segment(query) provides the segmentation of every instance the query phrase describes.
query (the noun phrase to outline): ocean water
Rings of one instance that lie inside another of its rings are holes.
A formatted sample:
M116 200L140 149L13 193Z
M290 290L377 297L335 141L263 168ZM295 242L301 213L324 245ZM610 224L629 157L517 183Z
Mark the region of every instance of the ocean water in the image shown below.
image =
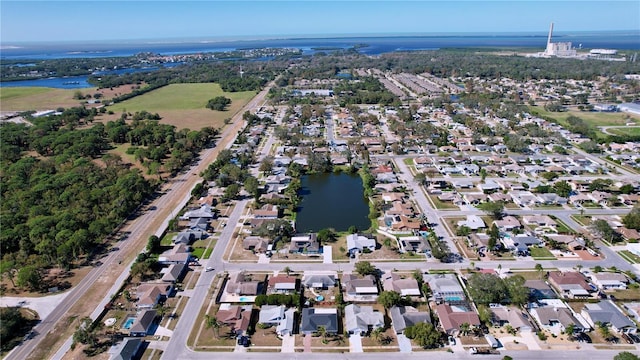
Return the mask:
M472 48L479 47L492 48L511 47L537 49L542 50L546 45L547 33L518 33L516 34L469 34L390 36L357 36L314 38L308 37L273 39L224 41L220 40L169 40L83 43L44 43L4 44L0 45L0 60L26 60L18 66L29 66L31 59L87 58L131 56L143 52L148 52L169 55L231 51L243 49L264 48L294 48L302 50L304 55L310 55L325 49L346 49L362 45L357 51L367 55L377 55L390 52L403 51L432 50L446 48ZM558 33L553 36L553 42L572 42L573 46L587 49L604 48L623 50L640 50L640 30L626 31ZM87 82L87 75L70 78L55 78L6 82L1 82L0 87L23 86L39 86L61 88L81 88L92 87ZM150 69L120 69L114 73L154 70ZM175 66L179 63L171 63L164 66Z
M546 45L547 33L521 33L517 34L478 35L470 34L438 35L335 37L319 38L295 38L223 41L219 40L153 41L145 41L118 43L112 42L81 43L3 44L0 53L1 59L40 59L130 56L142 52L149 52L167 55L174 55L203 52L217 52L256 48L299 48L306 54L313 54L316 48L337 48L346 49L363 43L369 46L359 48L359 52L370 55L399 51L424 50L457 47L518 47L543 49ZM553 42L572 42L575 48L581 45L585 48L640 49L640 30L627 31L559 33L554 35Z

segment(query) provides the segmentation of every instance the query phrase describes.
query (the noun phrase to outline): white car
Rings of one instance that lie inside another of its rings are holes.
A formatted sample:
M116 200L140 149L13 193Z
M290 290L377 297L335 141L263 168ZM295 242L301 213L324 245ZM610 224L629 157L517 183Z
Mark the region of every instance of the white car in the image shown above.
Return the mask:
M212 267L206 267L205 271L208 272L212 271L215 269Z

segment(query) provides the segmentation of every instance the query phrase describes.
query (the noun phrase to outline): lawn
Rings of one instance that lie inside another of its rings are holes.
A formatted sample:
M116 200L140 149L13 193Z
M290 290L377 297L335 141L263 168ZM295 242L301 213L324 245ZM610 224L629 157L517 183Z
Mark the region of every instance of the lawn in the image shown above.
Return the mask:
M633 264L640 264L640 256L637 255L628 250L620 250L622 251L618 251L618 254L627 261Z
M585 215L571 215L571 216L575 221L584 226L590 226L592 221L591 216Z
M537 112L539 116L547 116L555 119L563 125L566 125L566 119L572 115L580 118L590 125L595 127L602 126L608 126L625 125L627 121L626 117L630 114L624 113L617 113L595 112L582 111L571 109L569 111L559 112L551 112L547 111L541 106L528 107L533 111ZM633 121L640 122L640 117L631 115L631 120Z
M611 128L607 129L607 131L613 134L618 135L640 136L640 127L628 127L624 128Z
M71 107L80 105L80 100L73 99L73 95L76 90L70 89L57 89L42 87L2 87L0 90L0 108L4 111L15 111L44 110L55 109L59 107Z
M451 202L444 202L438 199L438 197L433 195L428 195L429 198L433 204L436 209L441 210L459 210L459 207L455 205Z
M554 260L556 259L550 251L544 247L538 247L534 246L529 248L531 256L535 259L538 260L543 260L550 259Z
M238 92L231 93L222 91L219 85L214 83L197 83L193 84L172 84L122 102L110 106L107 108L115 113L108 118L104 117L104 121L115 120L124 110L131 113L144 110L153 113L158 113L163 118L160 122L174 125L179 128L199 129L206 126L222 127L225 118L230 118L242 108L249 100L255 96L256 92L252 91ZM205 108L208 100L218 96L225 96L233 101L226 111L215 111Z

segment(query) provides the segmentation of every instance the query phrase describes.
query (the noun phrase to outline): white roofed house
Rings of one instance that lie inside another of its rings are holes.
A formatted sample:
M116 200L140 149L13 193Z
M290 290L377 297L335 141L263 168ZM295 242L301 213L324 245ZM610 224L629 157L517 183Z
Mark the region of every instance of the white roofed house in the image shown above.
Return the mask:
M186 245L182 244L176 244L174 247L160 254L158 258L158 263L165 265L184 263L188 263L190 259L190 254L189 249Z
M374 310L372 306L360 306L355 304L351 304L346 306L344 310L345 314L345 331L350 334L357 334L364 335L377 328L384 327L384 317L382 313Z
M466 301L466 296L462 287L454 274L436 274L434 275L424 275L424 281L428 283L434 297L437 303L447 302L448 303L456 303Z
M522 311L516 307L509 307L500 305L496 306L492 304L489 309L491 313L492 317L491 322L496 326L503 326L509 324L515 329L519 331L527 330L531 330L533 327L530 321L524 316Z
M181 219L186 220L190 220L196 218L202 218L211 219L216 217L215 212L215 208L214 208L207 204L203 204L201 207L196 209L185 212Z
M278 305L263 305L260 309L258 322L270 326L276 325L276 333L280 336L292 334L293 330L295 313L295 309L286 309L284 305L276 306Z
M376 241L375 237L357 234L351 234L346 237L347 245L347 250L350 254L366 252L371 252L375 250L376 246Z
M474 215L467 215L466 220L459 221L457 224L459 226L465 226L472 230L477 230L482 228L486 228L486 225L484 221L480 216Z
M603 290L618 289L626 289L629 281L625 275L620 273L600 272L598 273L593 273L591 276L591 282L599 288Z

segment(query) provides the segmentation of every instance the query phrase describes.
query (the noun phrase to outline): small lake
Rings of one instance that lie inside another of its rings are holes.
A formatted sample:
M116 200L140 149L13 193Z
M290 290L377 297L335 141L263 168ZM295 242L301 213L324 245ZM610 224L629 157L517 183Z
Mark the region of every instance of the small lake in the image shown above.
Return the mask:
M361 231L370 228L370 221L368 217L369 209L367 200L364 196L364 190L362 180L357 174L335 173L306 175L301 178L301 188L298 193L302 198L296 220L296 231L302 233L311 231L316 232L325 228L333 228L337 231L345 231L352 225L357 227Z

